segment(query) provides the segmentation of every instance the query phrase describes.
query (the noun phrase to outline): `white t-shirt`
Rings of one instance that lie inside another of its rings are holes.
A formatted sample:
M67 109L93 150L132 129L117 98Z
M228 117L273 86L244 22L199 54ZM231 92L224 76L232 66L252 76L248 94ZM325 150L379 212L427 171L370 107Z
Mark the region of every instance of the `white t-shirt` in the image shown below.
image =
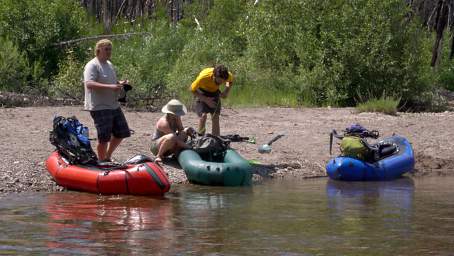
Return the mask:
M120 107L120 105L118 102L119 91L116 91L109 88L92 88L90 89L85 86L85 81L93 81L105 84L117 84L117 79L116 74L113 66L111 62L102 63L95 57L85 65L84 72L85 101L85 109L91 111L109 109L116 109Z

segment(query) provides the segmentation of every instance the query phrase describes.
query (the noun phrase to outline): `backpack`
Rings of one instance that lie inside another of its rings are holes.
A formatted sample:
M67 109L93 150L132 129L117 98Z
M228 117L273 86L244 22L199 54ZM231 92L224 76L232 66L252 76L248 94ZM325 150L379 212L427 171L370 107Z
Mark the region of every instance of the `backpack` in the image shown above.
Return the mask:
M54 145L61 156L65 158L71 164L96 164L98 159L91 146L88 134L88 128L79 122L79 121L75 116L66 118L61 116L56 116L53 120L53 129L50 133L49 139L52 145Z
M361 160L365 160L369 153L369 150L363 142L363 139L359 137L355 136L345 136L341 141L340 145L340 149L343 157L344 156L356 158Z
M351 157L356 158L362 160L369 160L374 153L372 147L367 143L366 138L372 138L377 139L379 136L379 132L375 130L370 131L358 124L354 124L345 129L343 135L338 135L335 129L330 135L330 152L331 154L333 137L335 137L341 140L340 147L342 157L343 156Z
M204 134L206 135L196 137L188 141L187 144L191 146L193 150L202 156L202 158L207 156L209 157L213 157L223 156L225 152L230 146L230 141L214 135L210 134Z

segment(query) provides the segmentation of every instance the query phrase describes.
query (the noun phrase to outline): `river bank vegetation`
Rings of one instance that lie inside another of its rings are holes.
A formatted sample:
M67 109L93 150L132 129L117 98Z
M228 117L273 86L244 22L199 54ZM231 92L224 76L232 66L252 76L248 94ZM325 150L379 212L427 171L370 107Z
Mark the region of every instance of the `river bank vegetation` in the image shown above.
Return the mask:
M93 57L93 46L100 36L110 37L114 44L112 61L117 68L119 77L129 79L135 88L128 95L130 106L157 106L171 97L177 97L189 103L192 98L187 88L202 68L222 62L235 73L235 87L225 104L237 106L362 106L387 109L391 106L402 110L433 111L442 110L445 103L439 92L443 89L454 90L454 67L451 37L449 30L452 22L450 8L454 1L360 0L349 1L339 0L318 1L304 0L261 1L257 0L109 0L3 0L0 10L0 91L42 95L83 100L82 72L85 63Z

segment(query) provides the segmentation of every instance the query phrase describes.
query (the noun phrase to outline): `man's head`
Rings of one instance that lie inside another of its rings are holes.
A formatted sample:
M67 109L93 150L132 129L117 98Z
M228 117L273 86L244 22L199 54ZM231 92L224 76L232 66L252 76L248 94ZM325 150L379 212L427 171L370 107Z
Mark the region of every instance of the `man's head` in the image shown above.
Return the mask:
M96 43L95 49L95 53L96 57L106 59L110 59L112 50L112 43L110 40L106 39L102 39Z
M215 66L213 73L214 73L214 77L216 84L220 84L224 82L229 79L229 74L228 70L223 64Z

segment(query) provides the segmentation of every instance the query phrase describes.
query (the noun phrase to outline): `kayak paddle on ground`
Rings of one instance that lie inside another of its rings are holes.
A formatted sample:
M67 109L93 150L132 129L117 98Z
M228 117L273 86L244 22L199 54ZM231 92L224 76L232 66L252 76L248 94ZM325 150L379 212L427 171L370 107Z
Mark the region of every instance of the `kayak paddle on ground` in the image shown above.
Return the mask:
M266 153L270 153L272 149L271 144L273 143L284 136L286 134L279 134L274 137L267 143L260 146L259 145L258 152L262 154Z

